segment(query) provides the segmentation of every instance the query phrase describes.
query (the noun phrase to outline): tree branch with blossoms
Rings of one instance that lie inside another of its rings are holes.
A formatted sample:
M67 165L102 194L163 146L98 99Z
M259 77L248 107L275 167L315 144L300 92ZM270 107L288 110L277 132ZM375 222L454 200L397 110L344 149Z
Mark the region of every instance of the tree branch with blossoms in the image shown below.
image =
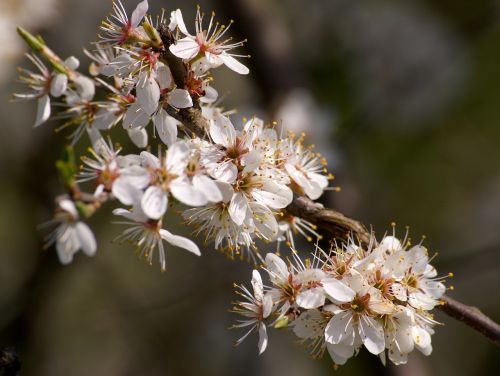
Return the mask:
M232 112L217 106L217 92L213 86L212 70L224 66L239 74L250 73L234 51L245 42L233 42L227 33L230 26L217 23L213 12L206 23L206 17L198 7L194 35L187 29L180 9L153 18L147 14L148 0L140 2L130 16L118 0L113 3L113 11L101 24L99 38L93 51L84 51L92 60L88 76L78 71L80 61L73 57L62 59L46 45L42 38L19 28L19 33L37 55L27 55L39 72L21 69L21 80L31 89L28 93L14 95L18 100L37 99L38 105L35 127L45 123L52 114L51 99L58 98L65 108L58 116L66 121L61 129L72 128L71 145L77 144L86 133L91 145L88 156L81 157L84 167L77 169L71 146L57 166L67 193L57 198L54 219L43 226L52 228L47 238L47 246L55 244L60 261L68 265L80 249L90 257L97 252L97 242L92 231L85 221L107 202L119 203L112 213L122 218L126 228L116 239L134 244L141 256L151 265L156 257L163 272L166 268L165 242L199 256L201 251L193 240L172 233L163 226L163 219L171 204L182 206L182 220L230 258L248 259L268 273L270 285L265 285L258 270L252 272L252 292L240 284L237 291L244 301L235 304L233 310L244 317L234 326L248 328L247 335L258 330L260 353L267 347L267 324L279 328L289 327L319 357L327 350L336 364L343 364L363 347L385 361L402 364L414 348L429 356L432 350L431 336L437 323L430 312L436 306L498 342L499 326L480 313L445 296L445 277L438 277L426 248L388 235L379 242L362 224L316 202L328 187L333 175L327 172L325 159L304 144L304 138L254 116L235 126L230 117ZM295 238L300 235L312 243L327 233L332 247L326 251L316 246L311 258L301 259L295 250ZM135 154L121 155L121 148L111 142L111 133L121 128L140 151ZM258 248L259 242L276 244L276 252L262 256ZM284 244L292 250L289 259L280 257ZM92 193L84 192L82 186L90 186ZM159 149L156 154L150 152L155 145Z

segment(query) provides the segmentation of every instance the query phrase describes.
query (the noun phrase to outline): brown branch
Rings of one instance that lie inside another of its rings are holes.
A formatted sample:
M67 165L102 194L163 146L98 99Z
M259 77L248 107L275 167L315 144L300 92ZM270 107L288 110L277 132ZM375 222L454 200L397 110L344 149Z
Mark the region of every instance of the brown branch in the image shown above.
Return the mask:
M321 204L313 201L303 196L296 196L286 210L291 214L306 219L320 228L331 233L334 239L341 241L347 241L351 236L365 245L370 244L371 233L359 222L350 218L335 210L326 208ZM437 307L451 317L460 321L474 329L493 341L496 345L500 345L500 325L495 322L475 307L468 306L444 295L441 299L443 303ZM206 136L207 122L203 117L197 99L193 98L195 104L192 108L175 111L168 109L169 113L182 123L190 132L199 137ZM166 48L161 57L164 62L169 65L175 82L178 87L184 88L188 68L182 61L171 54L168 48L173 42L172 36L167 27L161 27L159 31Z
M447 296L443 296L441 299L443 304L439 306L439 309L448 315L466 324L482 334L494 342L498 346L500 346L500 325L481 312L478 308L472 306L468 306L453 299Z

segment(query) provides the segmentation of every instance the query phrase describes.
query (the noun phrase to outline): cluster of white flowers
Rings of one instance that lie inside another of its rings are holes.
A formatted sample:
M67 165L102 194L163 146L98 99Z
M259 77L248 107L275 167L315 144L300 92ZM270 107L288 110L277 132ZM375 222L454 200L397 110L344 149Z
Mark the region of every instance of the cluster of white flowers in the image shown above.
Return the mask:
M430 312L438 303L445 290L444 277L437 277L436 269L429 264L430 260L427 249L420 244L412 247L406 237L402 242L393 236L385 236L378 245L373 244L365 248L352 242L346 246L333 245L328 253L317 247L312 260L302 261L295 253L292 262L287 263L274 253L266 254L264 269L269 276L270 286L265 286L258 271L254 269L252 281L253 294L243 286L237 286L237 292L244 300L235 304L233 311L245 317L234 327L249 327L248 332L237 342L239 343L253 331L259 332L259 353L263 352L268 344L266 320L276 328L290 327L296 336L309 347L313 357L320 357L327 350L336 365L343 365L364 346L371 353L379 356L385 365L386 356L395 364L405 364L410 352L416 349L428 356L432 351L431 336L436 322Z
M48 236L47 246L55 244L61 263L68 264L80 249L89 256L96 254L97 242L88 225L83 222L105 203L114 199L122 206L112 211L127 227L116 239L134 243L142 257L151 264L156 254L162 270L166 269L165 242L200 256L200 250L192 240L172 233L163 227L169 205L181 204L179 222L184 221L231 258L238 256L265 265L272 286L265 287L258 271L253 272L253 293L240 285L238 292L245 299L233 309L245 317L236 327L249 327L249 331L239 342L255 329L260 335L259 347L261 354L267 346L266 320L274 320L274 327L290 326L301 340L310 344L313 355L322 355L326 347L336 364L343 364L363 346L384 360L386 351L390 360L397 364L406 362L407 354L415 348L428 355L432 350L430 338L435 322L429 312L437 304L445 289L429 261L426 249L421 244L408 249L408 243L389 236L365 249L354 243L325 252L318 248L312 261L303 262L294 254L295 263L288 265L276 254L270 253L263 259L256 246L256 240L276 243L278 252L283 242L295 250L294 236L298 234L310 241L322 239L316 226L305 219L292 215L287 209L296 193L316 201L327 188L333 176L327 172L325 159L311 147L304 146L304 135L283 132L283 128L258 118L244 119L236 127L230 115L217 105L217 92L212 86L211 70L224 65L240 75L250 72L232 51L245 42L234 43L227 33L229 27L215 22L213 13L205 29L201 10L197 10L194 35L188 31L180 10L173 11L167 19L164 12L154 20L147 14L148 0L141 1L129 17L120 0L115 0L111 14L102 23L95 51L84 51L92 61L87 75L77 71L80 62L74 57L62 59L39 38L18 27L19 33L35 53L27 56L39 71L21 70L21 79L31 91L13 96L18 99L34 99L39 101L35 127L51 118L53 98L65 109L56 118L67 120L60 128L72 128L72 144L78 143L86 132L90 140L90 156L81 158L83 163L79 171L73 160L71 146L57 166L68 193L58 198L54 219L47 224L55 228ZM126 132L139 151L125 155L111 142L111 132L117 128ZM197 131L193 133L191 120L195 113L199 118ZM82 185L91 185L91 193L82 192Z
M114 209L113 214L126 218L129 226L118 239L135 243L141 253L150 263L157 249L162 271L166 265L163 240L198 255L200 251L193 241L170 233L162 227L169 203L178 202L190 208L183 211L181 219L194 227L196 233L203 232L207 241L214 241L215 247L232 258L237 255L255 262L262 261L254 242L258 239L269 242L294 244L293 235L301 234L311 241L319 236L314 225L285 211L292 201L294 192L316 199L320 197L332 176L326 173L325 160L317 153L303 145L304 137L290 133L283 136L276 123L267 124L259 118L244 119L240 127L235 127L228 114L216 105L217 92L212 86L211 70L223 65L240 74L247 74L249 69L235 59L234 49L244 42L232 43L227 33L230 25L222 26L211 17L206 29L203 25L203 13L198 9L195 22L195 35L189 34L180 10L172 11L167 21L164 13L154 21L147 14L148 0L141 1L129 17L119 0L113 5L113 12L101 25L101 32L94 51L84 51L92 61L88 76L78 71L79 62L74 56L63 61L39 39L20 29L21 34L35 51L51 64L50 70L37 55L27 55L40 72L22 70L22 80L32 89L28 93L14 95L20 99L38 99L38 110L35 127L45 122L51 117L51 98L57 98L66 109L59 117L67 120L62 127L74 127L71 138L75 144L86 131L90 137L92 157L83 157L84 166L74 180L76 184L94 182L93 195L96 199L116 199L127 208ZM144 149L136 154L120 155L121 150L104 141L114 128L124 129L137 148ZM198 109L206 125L201 135L189 135L176 113L194 108ZM172 54L186 69L182 88L176 83L166 54ZM82 217L86 214L85 205L77 194L72 197ZM159 136L158 155L151 153L151 134ZM58 237L58 244L67 239ZM66 247L74 253L76 247Z

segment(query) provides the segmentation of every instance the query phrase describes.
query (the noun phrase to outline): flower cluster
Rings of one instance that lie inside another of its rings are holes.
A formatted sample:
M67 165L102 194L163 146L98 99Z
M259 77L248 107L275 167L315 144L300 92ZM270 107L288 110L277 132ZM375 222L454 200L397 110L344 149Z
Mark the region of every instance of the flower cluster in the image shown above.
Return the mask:
M118 0L113 3L113 11L102 23L95 51L84 51L92 59L88 76L78 71L79 63L74 56L63 61L38 38L19 28L20 35L52 66L50 70L37 55L27 55L40 72L22 71L22 79L32 90L26 94L16 94L17 99L38 99L37 127L51 117L51 99L56 98L66 107L60 117L67 119L63 127L74 127L72 134L73 143L79 142L83 133L90 135L90 156L82 157L83 167L77 175L66 177L71 199L81 218L90 216L96 207L92 197L99 203L115 199L124 207L113 210L114 215L125 217L128 227L117 239L132 242L147 261L151 263L156 251L162 271L167 267L163 241L199 255L201 251L192 240L171 233L162 227L169 204L179 203L184 206L181 218L220 250L233 259L236 255L254 262L263 261L256 247L256 241L294 244L293 235L301 234L311 241L319 236L314 225L287 212L286 208L292 201L294 192L317 200L323 193L332 177L326 173L326 161L309 147L305 147L303 135L297 138L294 134L283 135L276 123L267 124L259 118L244 119L241 126L235 126L228 113L216 105L217 92L212 86L211 70L223 65L240 74L248 74L248 69L234 57L233 49L242 46L243 42L233 43L228 35L230 25L224 26L215 21L212 13L207 27L203 23L204 14L198 9L195 22L195 35L189 33L180 10L171 11L169 18L165 13L153 20L147 13L148 0L140 2L130 16ZM116 128L125 130L139 151L135 154L121 155L121 148L112 147L111 134ZM182 111L199 111L204 126L201 132L192 134L181 115ZM79 184L93 184L91 196L82 201ZM71 240L57 235L62 231L56 230L57 245ZM181 80L173 74L180 67L185 71ZM156 134L160 145L152 146Z
M263 352L268 344L266 320L276 328L290 327L301 342L306 343L314 357L321 357L326 349L336 365L343 365L364 346L371 353L379 356L385 364L386 356L395 364L405 364L410 352L416 349L428 356L432 351L431 336L436 322L429 311L439 304L439 300L446 290L443 277L437 277L436 269L431 265L427 249L420 244L411 247L407 238L402 241L393 236L385 236L377 246L373 238L370 246L364 247L353 242L343 247L333 245L328 253L317 247L312 260L303 261L294 253L293 261L288 263L273 253L266 254L264 268L269 277L270 285L265 287L258 271L254 269L252 281L253 294L243 286L237 286L237 292L244 300L235 304L233 311L244 317L234 327L248 327L249 331L237 342L239 343L253 331L259 331L259 353Z
M56 164L67 193L57 199L54 218L46 224L53 230L47 237L47 246L54 244L61 262L68 265L79 250L90 256L96 253L97 243L91 228L83 222L109 201L118 203L112 212L126 228L116 240L132 243L150 265L157 257L162 271L166 269L165 242L200 256L200 250L194 240L174 234L163 227L169 207L179 205L179 218L230 258L240 257L263 265L271 284L265 287L258 270L252 272L253 293L242 285L236 288L243 301L235 304L234 311L244 317L235 326L249 329L241 340L258 330L260 354L267 348L267 322L277 328L290 327L300 340L309 344L313 355L321 356L326 348L336 364L343 364L363 346L370 352L398 364L405 363L408 355L415 347L425 354L431 353L431 334L436 323L429 312L437 305L445 289L422 244L410 247L407 239L401 242L393 236L386 236L378 245L373 238L368 248L352 241L347 245L334 245L328 253L318 248L311 259L304 262L294 253L294 262L287 263L277 255L283 242L295 251L295 236L299 235L311 242L322 238L315 224L292 214L289 208L295 194L318 200L334 178L326 169L326 161L313 147L304 145L304 136L285 132L283 126L254 117L238 122L219 105L218 92L213 86L212 70L224 66L239 74L247 74L250 70L237 59L245 56L234 52L246 42L233 42L228 33L231 25L219 24L212 15L207 23L198 7L193 34L187 28L180 9L152 18L148 13L148 1L142 0L129 15L119 0L114 0L112 13L101 23L99 38L93 49L84 53L92 60L87 74L78 71L79 61L74 56L63 60L38 37L19 27L18 32L35 53L26 55L37 70L20 69L21 82L28 86L29 92L13 95L17 100L37 100L38 106L35 127L45 123L53 113L53 102L64 109L55 118L65 120L60 129L71 128L71 145L80 142L84 133L90 137L89 155L81 157L82 165L78 168L74 160L72 146L68 147L64 158ZM137 150L126 155L110 139L114 131L125 131ZM275 242L277 251L263 258L258 250L256 241ZM81 190L89 185L90 194Z

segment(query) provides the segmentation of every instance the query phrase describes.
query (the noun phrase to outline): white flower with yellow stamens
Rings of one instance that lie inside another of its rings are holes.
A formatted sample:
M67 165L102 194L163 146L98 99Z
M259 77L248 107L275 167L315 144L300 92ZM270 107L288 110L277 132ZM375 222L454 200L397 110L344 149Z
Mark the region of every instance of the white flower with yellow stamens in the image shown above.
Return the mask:
M233 57L243 57L228 51L243 45L244 41L241 42L231 43L231 38L226 38L225 34L230 27L232 22L226 27L225 25L219 26L219 23L214 23L214 13L212 13L208 28L203 29L203 15L198 7L195 21L196 31L196 35L191 35L186 28L180 9L176 10L173 14L173 19L172 26L175 25L185 37L176 41L176 43L170 46L170 50L175 56L189 61L199 57L205 57L207 62L211 67L215 68L223 64L232 70L240 74L249 74L249 69Z

